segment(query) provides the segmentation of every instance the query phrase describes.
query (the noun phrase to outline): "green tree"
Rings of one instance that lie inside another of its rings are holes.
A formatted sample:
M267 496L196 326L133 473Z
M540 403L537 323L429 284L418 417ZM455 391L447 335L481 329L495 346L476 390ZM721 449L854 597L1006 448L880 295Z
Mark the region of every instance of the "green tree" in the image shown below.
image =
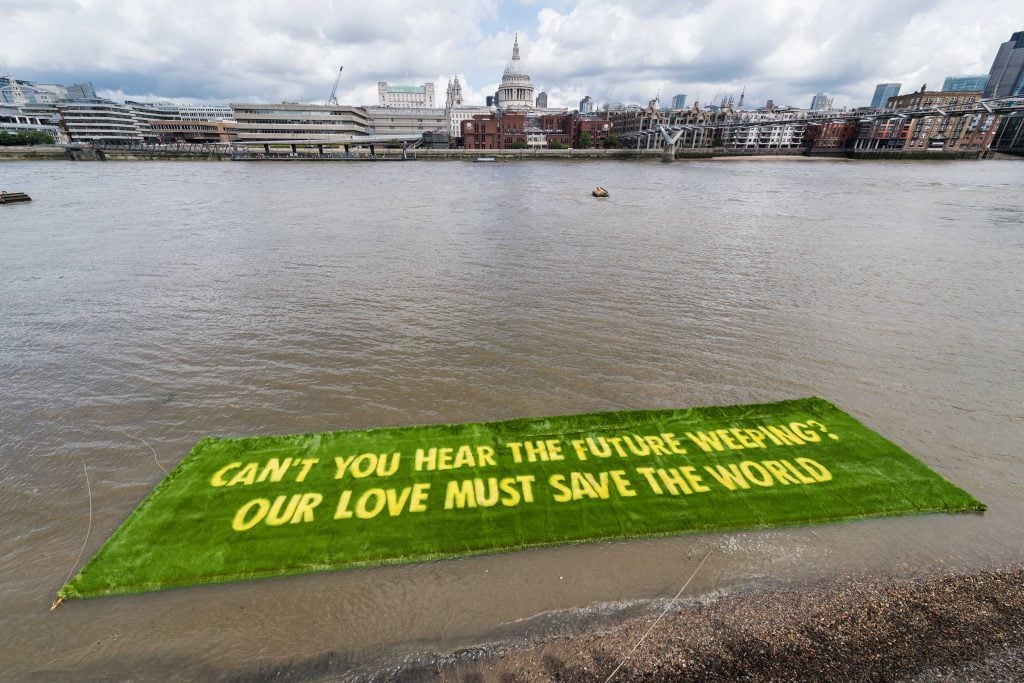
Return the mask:
M579 140L579 146L584 149L589 148L593 146L593 139L589 131L585 131L580 134Z
M15 146L45 144L53 144L54 140L51 134L43 131L33 130L28 130L15 133L0 132L0 146Z
M551 149L565 149L566 145L559 141L553 141L547 146Z
M605 141L605 145L609 148L613 148L618 147L619 143L618 136L613 132L609 133Z
M525 149L529 147L526 142L521 140L517 140L510 145L510 149Z

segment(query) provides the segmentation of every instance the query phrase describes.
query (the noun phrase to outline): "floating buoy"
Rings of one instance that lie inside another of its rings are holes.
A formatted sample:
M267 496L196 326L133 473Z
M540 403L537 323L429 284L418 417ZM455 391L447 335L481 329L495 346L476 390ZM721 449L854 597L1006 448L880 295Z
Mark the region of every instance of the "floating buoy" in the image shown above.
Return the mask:
M600 198L605 198L609 197L608 191L602 187L598 186L592 192L592 196Z

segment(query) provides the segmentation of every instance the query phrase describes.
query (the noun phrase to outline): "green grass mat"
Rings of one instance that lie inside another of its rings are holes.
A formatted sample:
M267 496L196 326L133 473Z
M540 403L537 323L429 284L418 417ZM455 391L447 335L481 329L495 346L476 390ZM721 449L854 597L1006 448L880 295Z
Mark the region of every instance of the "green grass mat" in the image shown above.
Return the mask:
M825 400L810 398L762 405L619 412L453 425L436 425L284 436L203 439L142 503L88 563L58 594L59 598L88 597L363 566L411 562L550 545L709 531L765 528L895 514L984 510L983 504Z

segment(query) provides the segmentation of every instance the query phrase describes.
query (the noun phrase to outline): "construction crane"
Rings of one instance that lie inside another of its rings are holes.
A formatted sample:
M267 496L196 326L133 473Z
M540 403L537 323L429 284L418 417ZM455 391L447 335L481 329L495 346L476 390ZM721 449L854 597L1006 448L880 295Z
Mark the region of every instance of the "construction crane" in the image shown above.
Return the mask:
M329 105L338 105L337 92L341 77L344 66L340 66L337 77L335 81L329 97L325 104Z

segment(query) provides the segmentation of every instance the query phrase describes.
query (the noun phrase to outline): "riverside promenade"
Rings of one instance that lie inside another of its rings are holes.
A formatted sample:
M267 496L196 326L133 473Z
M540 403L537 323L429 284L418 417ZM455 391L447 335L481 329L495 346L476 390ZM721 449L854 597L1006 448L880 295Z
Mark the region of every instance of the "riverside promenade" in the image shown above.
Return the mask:
M404 151L399 148L377 148L373 155L363 153L346 155L340 152L320 153L314 149L300 149L293 153L284 150L267 153L254 149L243 151L237 148L208 145L154 145L89 147L80 145L41 145L0 147L0 161L150 161L154 160L280 162L313 161L361 162L370 161L414 161L451 160L474 161L480 157L491 157L498 161L559 160L630 160L665 161L662 149L514 149L486 150L444 149L413 149ZM986 156L978 152L944 152L940 151L906 152L898 150L808 150L799 148L773 149L715 148L676 150L674 161L696 160L798 158L923 160L970 160L982 158L1020 158L996 153Z

